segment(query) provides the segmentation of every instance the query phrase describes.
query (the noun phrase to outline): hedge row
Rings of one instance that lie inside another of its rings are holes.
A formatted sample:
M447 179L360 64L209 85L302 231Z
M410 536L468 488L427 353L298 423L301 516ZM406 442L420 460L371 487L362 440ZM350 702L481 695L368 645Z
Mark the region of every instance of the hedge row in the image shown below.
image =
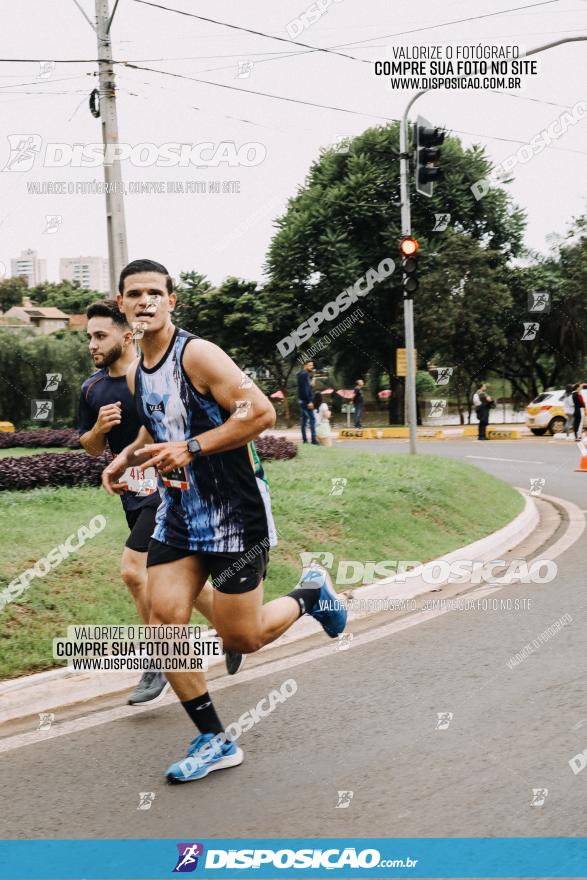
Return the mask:
M31 447L65 447L75 449L80 448L79 438L79 434L77 430L72 428L64 429L41 429L32 431L0 432L0 448Z
M288 440L284 437L277 437L270 436L260 438L255 441L255 446L261 460L283 460L290 459L296 456L298 451L296 444Z
M82 453L46 453L22 457L7 457L0 460L0 490L30 489L45 486L98 486L101 482L101 475L104 468L112 459L112 455L108 451L96 459ZM293 458L297 453L297 446L286 439L269 437L255 441L259 456L264 460Z
M96 459L81 453L46 453L24 457L7 457L0 460L0 490L28 489L46 486L100 486L102 470L113 458L108 452Z

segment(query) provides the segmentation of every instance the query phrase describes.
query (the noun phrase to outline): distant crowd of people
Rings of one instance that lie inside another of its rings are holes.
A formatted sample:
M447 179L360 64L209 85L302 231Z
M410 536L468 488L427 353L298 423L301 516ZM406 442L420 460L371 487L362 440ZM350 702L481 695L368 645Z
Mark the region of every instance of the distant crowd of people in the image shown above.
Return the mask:
M321 392L314 391L315 379L312 375L314 371L314 361L307 361L297 375L297 384L300 412L302 440L304 444L309 442L313 445L332 446L332 433L330 421L332 413ZM363 379L357 379L353 393L354 415L354 428L362 428L361 418L364 398L363 392L364 383ZM308 425L310 429L310 442L307 437Z

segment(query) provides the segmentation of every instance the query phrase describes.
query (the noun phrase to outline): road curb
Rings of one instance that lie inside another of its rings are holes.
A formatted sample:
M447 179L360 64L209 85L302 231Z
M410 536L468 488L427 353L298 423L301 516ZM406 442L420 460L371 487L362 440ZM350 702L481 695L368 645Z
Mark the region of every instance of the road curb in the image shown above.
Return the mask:
M488 536L421 565L404 575L387 578L367 586L340 592L347 599L352 600L349 615L349 623L381 612L381 607L370 611L368 607L380 606L386 602L396 604L430 592L432 586L421 577L424 567L443 562L451 563L459 560L488 561L495 559L521 542L535 529L539 521L539 514L532 497L526 494L524 510L505 526ZM3 705L0 714L0 723L16 720L53 709L119 693L133 686L138 678L136 672L109 673L70 672L65 667L21 677L0 684L0 695ZM304 616L287 632L274 642L264 647L260 653L305 639L321 632L321 627L312 617ZM211 658L208 669L214 669L224 662L223 658ZM562 507L568 507L568 502L563 502ZM551 499L559 504L561 499Z

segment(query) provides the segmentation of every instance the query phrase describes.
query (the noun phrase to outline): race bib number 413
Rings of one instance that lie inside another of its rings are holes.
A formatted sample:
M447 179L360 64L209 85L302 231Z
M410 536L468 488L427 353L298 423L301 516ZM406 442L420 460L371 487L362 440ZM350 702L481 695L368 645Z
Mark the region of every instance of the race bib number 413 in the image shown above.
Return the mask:
M141 467L134 466L126 469L126 470L120 479L120 483L125 483L130 491L135 493L140 496L147 496L157 492L157 473L155 467L149 467L143 470Z

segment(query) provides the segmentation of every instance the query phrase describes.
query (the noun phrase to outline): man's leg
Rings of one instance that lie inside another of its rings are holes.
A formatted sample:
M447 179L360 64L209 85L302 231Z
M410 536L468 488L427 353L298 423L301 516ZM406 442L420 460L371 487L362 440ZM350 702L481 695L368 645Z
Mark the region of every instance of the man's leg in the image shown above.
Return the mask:
M303 443L307 443L306 427L308 418L308 411L305 404L300 402L301 424L301 431Z
M214 591L214 607L220 633L226 645L243 653L252 653L276 639L292 625L301 615L299 604L290 596L281 597L263 605L263 582L253 590L239 594L230 594Z
M165 624L180 624L185 625L189 623L195 601L207 579L209 573L197 556L189 555L175 561L152 565L148 569L148 578L150 602L150 610L149 625ZM188 700L205 693L207 689L204 673L198 672L183 673L169 672L167 678L180 700Z
M188 716L199 732L191 744L186 758L171 765L167 771L167 779L172 782L186 782L205 777L211 770L234 766L242 762L242 751L223 736L224 730L207 689L205 674L201 672L168 672L167 677ZM189 624L193 606L210 573L199 556L191 555L169 562L149 565L150 624Z
M146 561L148 544L154 527L156 507L148 505L137 511L127 512L127 520L131 529L121 560L121 576L133 597L141 623L146 625L149 620L149 602ZM128 704L134 706L151 705L163 698L169 686L164 674L156 669L146 669L128 698Z
M311 438L311 442L315 445L319 445L316 434L316 423L315 410L311 409L313 410L308 410L308 417L310 422Z
M199 613L203 615L212 626L216 628L213 609L213 595L214 591L210 582L206 581L194 603L194 606ZM226 668L229 675L233 675L237 673L243 665L244 659L242 653L226 649L224 651Z
M121 560L120 572L122 579L130 591L136 606L139 618L142 624L147 624L149 620L149 607L147 589L146 552L139 552L125 546Z
M342 601L331 586L327 572L321 568L312 568L304 575L296 588L287 595L263 604L263 573L266 567L266 561L257 557L255 561L239 567L238 578L223 582L214 593L214 615L218 629L226 647L245 653L252 653L279 637L304 613L309 613L319 622L330 637L335 638L343 631L346 624L346 610ZM222 568L211 561L212 573L217 577Z

